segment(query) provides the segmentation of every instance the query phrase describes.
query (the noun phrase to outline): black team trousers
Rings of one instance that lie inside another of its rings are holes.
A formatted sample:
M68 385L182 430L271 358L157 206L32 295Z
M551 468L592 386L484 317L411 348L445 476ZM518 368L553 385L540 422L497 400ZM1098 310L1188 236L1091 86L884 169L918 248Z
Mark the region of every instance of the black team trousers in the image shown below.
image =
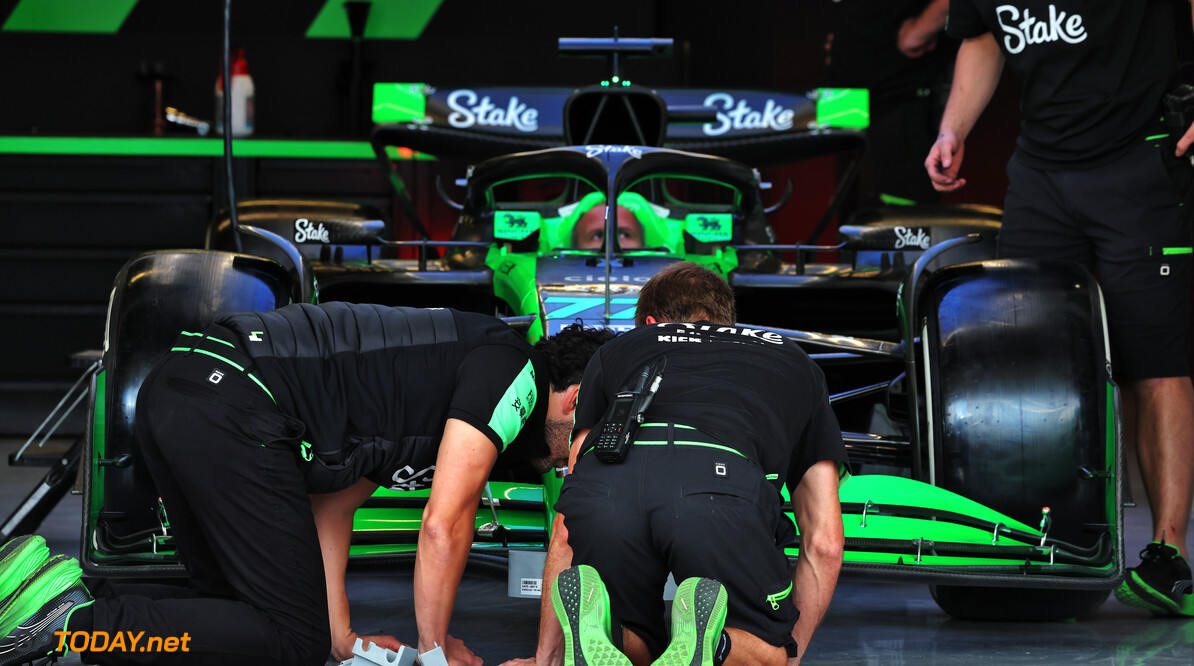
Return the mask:
M96 602L75 612L68 624L69 631L145 632L144 636L189 637L187 652L92 652L82 654L84 662L103 664L189 664L309 666L325 663L330 651L330 635L322 557L310 504L299 465L298 444L305 430L302 423L279 412L269 394L241 371L219 359L196 352L171 352L145 380L137 401L137 435L142 454L163 501L180 556L190 575L190 587L124 584L92 584Z

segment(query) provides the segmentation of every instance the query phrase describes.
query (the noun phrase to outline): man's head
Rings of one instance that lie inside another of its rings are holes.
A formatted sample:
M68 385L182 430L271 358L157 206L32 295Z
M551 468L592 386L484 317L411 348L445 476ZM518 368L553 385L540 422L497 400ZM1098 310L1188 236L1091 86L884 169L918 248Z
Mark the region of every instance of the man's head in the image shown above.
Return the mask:
M639 294L636 312L636 326L661 322L693 322L703 320L726 325L734 325L736 317L733 291L727 283L715 273L693 262L680 262L666 266L645 283Z
M577 222L573 230L572 239L574 247L582 249L598 249L602 247L604 238L606 206L597 205L584 213ZM644 231L642 225L632 211L622 205L616 206L617 216L616 220L619 247L623 249L640 248L644 246Z
M550 377L550 392L545 430L545 437L551 452L548 458L534 461L539 473L567 463L570 436L573 423L572 416L581 379L590 359L600 346L614 337L615 333L607 329L586 328L580 324L571 324L555 335L541 339L535 346L545 359Z

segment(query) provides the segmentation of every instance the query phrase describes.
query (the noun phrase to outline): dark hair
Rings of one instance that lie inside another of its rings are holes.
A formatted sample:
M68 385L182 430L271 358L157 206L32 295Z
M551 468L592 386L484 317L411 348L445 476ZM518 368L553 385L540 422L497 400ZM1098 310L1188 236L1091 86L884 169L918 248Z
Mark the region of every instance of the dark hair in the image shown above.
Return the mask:
M691 322L703 319L719 324L732 325L736 322L736 315L733 292L728 283L711 270L692 262L679 262L667 266L651 277L641 289L637 302L636 325L644 325L647 316L653 316L656 320L670 322Z
M562 391L574 384L579 384L590 359L599 347L615 337L616 333L607 329L588 328L579 323L574 323L564 328L553 336L541 338L534 347L543 355L549 369L551 390Z

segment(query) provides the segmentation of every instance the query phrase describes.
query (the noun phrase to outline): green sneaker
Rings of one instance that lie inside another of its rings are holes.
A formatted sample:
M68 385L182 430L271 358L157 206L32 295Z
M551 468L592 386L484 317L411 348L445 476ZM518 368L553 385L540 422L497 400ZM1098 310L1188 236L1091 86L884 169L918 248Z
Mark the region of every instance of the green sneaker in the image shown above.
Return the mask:
M712 666L715 653L726 617L728 601L726 589L718 581L705 578L688 578L678 586L672 606L672 630L670 643L664 653L652 664L663 666Z
M44 539L37 535L26 535L11 539L0 550L0 606L49 558L49 550Z
M586 564L562 571L557 577L551 591L553 607L563 629L565 641L564 666L631 666L630 660L613 645L611 638L611 619L608 594L597 570Z
M1176 547L1164 543L1152 542L1141 552L1141 564L1129 570L1125 579L1115 591L1115 595L1123 604L1147 610L1158 616L1194 617L1194 590L1192 586L1190 565L1179 553Z
M63 555L58 555L49 559L12 594L0 606L0 636L8 637L23 623L58 595L81 583L82 572L76 560Z
M69 588L52 597L4 638L0 640L0 666L11 666L49 657L48 661L54 661L57 655L65 651L59 649L63 639L55 634L64 630L72 612L77 609L94 603L83 582L76 582Z

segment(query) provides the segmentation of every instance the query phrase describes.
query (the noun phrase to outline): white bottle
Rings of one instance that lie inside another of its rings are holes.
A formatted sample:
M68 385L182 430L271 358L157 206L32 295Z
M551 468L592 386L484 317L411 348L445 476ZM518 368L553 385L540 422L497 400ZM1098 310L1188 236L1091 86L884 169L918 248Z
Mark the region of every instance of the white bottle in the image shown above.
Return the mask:
M232 137L247 137L254 133L254 84L249 72L243 48L236 48L231 55L231 82L232 96L231 101ZM223 115L224 109L223 82L222 75L217 77L215 89L216 110L215 108L216 133L223 134Z

